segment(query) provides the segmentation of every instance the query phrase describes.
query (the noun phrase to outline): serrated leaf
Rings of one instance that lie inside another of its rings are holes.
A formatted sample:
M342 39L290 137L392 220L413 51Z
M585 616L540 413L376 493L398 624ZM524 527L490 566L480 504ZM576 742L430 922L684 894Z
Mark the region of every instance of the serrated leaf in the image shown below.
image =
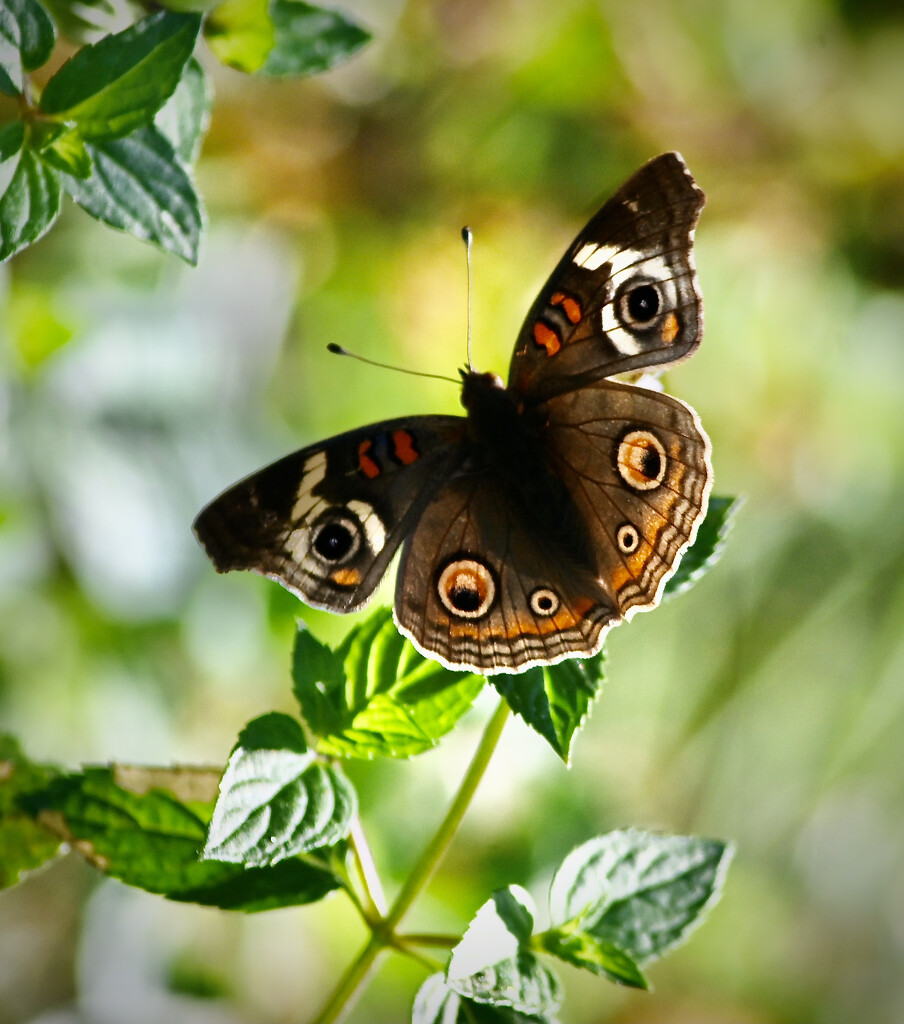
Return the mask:
M604 682L605 653L601 652L596 657L582 661L571 659L549 666L537 666L519 675L498 675L491 677L491 682L515 713L544 738L563 761L569 763L573 739L586 718L591 704L598 695Z
M39 238L51 227L59 212L61 200L60 178L57 172L44 164L30 147L24 145L19 151L17 162L13 170L11 163L14 157L0 165L0 185L5 184L0 199L0 262L7 259ZM8 177L7 162L13 171Z
M347 59L371 39L371 35L359 25L339 12L318 7L296 0L271 0L270 10L274 31L274 42L260 73L271 76L306 75L326 70Z
M84 141L76 130L61 125L62 130L46 143L40 150L41 159L56 169L80 179L87 179L91 174L93 164Z
M223 63L243 72L255 72L263 66L274 44L275 38L274 24L270 14L270 0L225 0L211 10L204 26L205 38L212 52Z
M88 143L87 149L94 166L90 177L85 181L69 175L63 175L63 185L75 202L97 219L113 227L130 233L184 259L192 265L196 264L203 222L199 196L168 140L155 127L146 127L125 138Z
M241 734L224 773L203 856L208 859L232 862L257 867L274 864L292 856L332 845L347 836L356 806L355 790L340 771L317 761L307 746L300 725L286 715L271 713L252 721Z
M418 991L413 1005L412 1024L555 1024L553 1018L546 1015L524 1014L505 1006L495 1006L484 1003L479 1003L461 996L446 985L444 977L440 972L427 978Z
M464 671L453 672L424 657L397 632L389 609L378 609L369 619L351 631L335 653L330 653L304 630L300 631L293 660L294 689L306 721L316 737L315 747L328 756L366 758L378 756L409 757L431 748L451 729L471 705L485 683L483 678Z
M341 884L326 854L289 860L271 868L251 868L199 859L212 806L201 801L183 802L163 786L147 789L146 780L132 769L119 780L136 784L134 791L118 783L114 768L88 768L82 773L57 778L41 791L30 793L21 801L27 811L102 871L128 884L177 900L248 912L314 902ZM205 785L215 785L217 773L205 769L164 769L156 781L183 777L186 773L201 772Z
M19 801L25 794L45 787L58 771L54 766L38 764L28 759L13 736L0 734L0 889L15 884L23 875L55 857L60 847L61 840L39 824L19 806Z
M191 165L196 161L209 124L212 95L212 90L205 71L196 58L192 57L185 66L178 85L174 93L156 115L154 123L157 128L171 144L180 160L187 165Z
M0 90L10 95L21 94L23 83L23 73L41 67L49 58L55 44L56 34L55 26L43 6L36 0L4 0L0 7Z
M707 514L691 547L684 553L677 569L665 585L663 597L674 596L690 588L718 562L722 555L727 536L733 524L734 518L741 506L743 500L736 497L722 497L714 496L709 499Z
M123 31L103 38L96 44L84 47L65 63L47 83L40 100L40 112L59 120L75 122L83 138L92 141L122 137L149 123L176 88L185 65L192 53L201 23L200 15L162 11L144 18Z
M522 1013L544 1014L554 1011L561 1001L561 991L558 979L536 956L529 947L534 915L532 902L528 894L518 886L510 886L495 893L477 912L461 941L453 950L446 976L447 985L460 995L481 1003L509 1007Z
M544 951L572 965L607 977L615 983L646 990L650 985L639 967L629 955L611 943L602 941L584 931L574 922L556 929L552 929L536 937L535 944Z
M578 923L580 928L601 942L610 943L641 964L660 956L667 950L682 942L719 898L732 851L730 846L720 841L626 830L616 831L587 842L570 853L554 876L550 896L551 919L561 925Z

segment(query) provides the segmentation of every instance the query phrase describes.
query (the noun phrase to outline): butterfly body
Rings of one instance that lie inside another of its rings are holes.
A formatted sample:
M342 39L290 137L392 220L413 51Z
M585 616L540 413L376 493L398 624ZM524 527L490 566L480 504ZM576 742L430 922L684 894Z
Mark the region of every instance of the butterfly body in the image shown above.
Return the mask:
M249 569L276 579L314 606L347 613L365 604L401 546L394 611L399 628L422 650L450 666L507 673L597 652L609 627L655 605L705 513L711 482L708 441L694 410L670 396L610 379L612 375L673 364L690 355L699 343L703 315L691 254L692 233L704 199L678 154L664 154L643 167L607 202L570 247L529 311L514 349L507 387L496 374L461 370L464 416L421 416L396 419L361 428L294 453L227 490L200 513L194 528L218 570Z

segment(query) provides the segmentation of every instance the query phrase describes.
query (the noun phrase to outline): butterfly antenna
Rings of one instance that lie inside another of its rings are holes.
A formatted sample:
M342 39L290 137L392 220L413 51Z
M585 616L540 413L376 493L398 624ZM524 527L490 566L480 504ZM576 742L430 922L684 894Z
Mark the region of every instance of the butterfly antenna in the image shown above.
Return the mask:
M328 343L326 347L330 353L349 357L366 364L414 376L442 380L460 386L460 381L442 375L413 370L372 360L350 351L335 343Z
M471 318L471 254L473 235L470 227L464 226L461 231L461 236L466 248L467 274L467 360L468 370L472 372L473 368L471 357L471 341L472 337Z

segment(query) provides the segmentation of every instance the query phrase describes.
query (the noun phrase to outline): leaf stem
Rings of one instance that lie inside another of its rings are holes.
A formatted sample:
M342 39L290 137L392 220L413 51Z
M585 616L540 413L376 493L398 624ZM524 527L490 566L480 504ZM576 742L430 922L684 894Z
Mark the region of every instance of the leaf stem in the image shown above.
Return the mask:
M487 724L478 746L447 814L398 894L386 920L387 930L393 932L427 883L446 851L457 831L494 752L509 714L508 704L500 698L498 706Z
M373 913L373 919L385 919L388 905L376 867L359 818L357 814L352 819L349 841L358 875L368 907Z
M382 933L374 932L356 959L349 967L337 985L328 1001L311 1024L332 1024L342 1019L345 1013L350 1010L356 995L363 987L371 974L381 953L387 948Z
M429 960L410 949L414 937L420 945L447 946L449 941L443 936L397 936L395 930L415 900L427 884L453 839L496 748L509 714L508 704L501 699L486 727L454 799L437 831L409 875L387 915L377 921L368 923L372 933L367 943L342 977L313 1024L334 1024L344 1016L367 981L380 955L386 948L393 947L422 962ZM369 880L372 861L359 826L358 832L352 831L352 847L363 883L374 904L383 894L378 882L375 888Z

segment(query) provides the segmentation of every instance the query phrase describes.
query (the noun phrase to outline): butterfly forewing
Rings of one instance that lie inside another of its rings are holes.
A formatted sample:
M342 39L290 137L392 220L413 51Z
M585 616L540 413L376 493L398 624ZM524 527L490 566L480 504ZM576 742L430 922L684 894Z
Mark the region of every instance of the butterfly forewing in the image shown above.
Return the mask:
M510 367L509 386L529 400L540 400L607 376L674 363L688 357L699 344L702 331L702 307L691 250L692 236L705 198L677 153L666 153L645 165L608 200L575 240L539 294L521 328Z
M438 485L460 462L465 419L445 416L421 416L382 422L297 451L229 488L206 507L197 518L193 528L218 571L248 569L279 581L309 604L336 612L349 612L363 606L381 580L394 553Z

